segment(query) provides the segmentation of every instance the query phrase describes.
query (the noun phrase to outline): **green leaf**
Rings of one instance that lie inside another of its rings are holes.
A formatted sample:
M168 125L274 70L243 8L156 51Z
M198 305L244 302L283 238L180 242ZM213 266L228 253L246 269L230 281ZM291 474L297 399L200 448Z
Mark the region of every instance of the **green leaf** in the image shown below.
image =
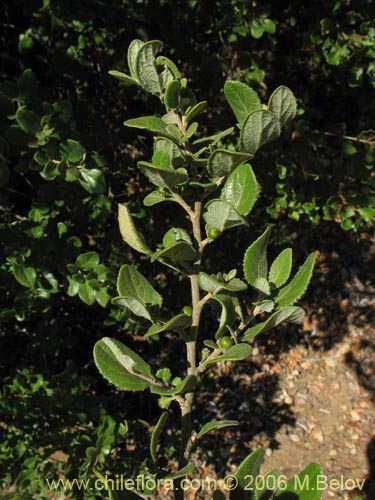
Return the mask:
M147 162L141 161L137 164L143 174L147 176L151 183L155 184L154 185L166 188L172 188L176 185L187 180L188 176L185 169L180 169L174 170L170 168L161 167L157 167Z
M212 299L218 302L222 307L222 309L219 323L219 327L215 333L215 338L218 339L222 334L225 330L227 326L232 326L236 319L236 306L238 302L238 299L228 294L217 294L212 297Z
M162 119L155 116L145 116L128 120L123 124L128 127L136 128L149 131L149 132L157 134L168 137L169 135L166 130L166 123Z
M97 293L96 289L91 286L89 281L83 281L85 282L79 284L78 291L78 295L81 300L87 304L90 305L94 304L94 303L96 299L96 293Z
M179 103L180 91L180 82L177 80L172 80L167 86L164 95L164 102L168 108L174 109L178 107Z
M191 317L185 314L180 314L175 316L166 322L164 323L156 323L152 325L148 330L144 336L144 338L148 338L163 332L172 330L179 333L191 325Z
M136 60L136 74L139 81L145 90L153 94L160 94L162 91L162 85L155 61L155 55L162 50L163 46L162 41L154 40L145 43L139 48Z
M102 376L121 390L134 391L142 391L150 386L153 377L150 366L132 350L117 340L105 337L95 344L94 349L94 360L97 367Z
M27 110L23 107L19 107L16 113L16 119L23 131L29 134L34 136L39 131L40 127L40 123L41 117L32 111Z
M209 202L206 206L207 210L204 214L203 217L207 225L207 230L211 228L216 228L222 231L240 225L244 225L248 226L247 221L227 202L222 200L214 199Z
M289 306L293 304L303 295L306 290L311 278L316 257L316 253L312 252L308 257L304 263L296 274L293 278L287 285L280 289L277 296L275 300L279 307Z
M289 278L292 266L292 248L287 248L280 253L276 258L272 264L270 270L268 280L278 288L284 284L287 280Z
M270 111L277 117L281 124L282 127L295 117L297 110L297 103L295 98L291 90L284 86L280 86L273 92L269 100L268 105Z
M158 192L159 191L153 191L144 198L143 203L146 206L152 206L162 202L169 201L175 201L174 198L168 197L163 194Z
M151 435L150 446L150 452L151 458L155 465L157 462L157 447L160 435L167 419L168 417L168 412L163 412L160 416L153 430Z
M192 473L194 471L195 467L194 463L190 463L178 471L173 473L168 474L162 478L165 481L171 479L176 479L180 478Z
M213 180L218 179L223 176L227 176L239 165L252 157L246 153L241 153L229 151L222 149L216 149L210 156L208 160L208 166L207 166L209 178Z
M197 256L196 250L192 246L192 245L183 241L178 241L173 245L167 248L159 250L151 255L151 262L154 262L156 260L165 259L166 258L173 262L178 264L181 263L181 264L193 261Z
M189 235L185 230L181 228L174 227L170 229L169 229L163 238L163 245L166 249L167 248L172 246L179 241L184 241L187 243L192 244L192 241Z
M221 192L221 198L232 205L240 215L245 216L249 214L253 207L258 196L259 190L256 178L252 168L249 164L245 163L237 167L229 176Z
M273 469L263 476L263 480L259 483L259 486L264 485L264 488L256 487L254 491L254 500L270 500L273 498L273 494L277 487L280 483L279 479L281 475L281 473L275 469ZM268 486L272 488L270 490ZM256 480L255 483L256 486ZM274 488L271 487L274 486Z
M26 267L21 264L14 263L13 268L13 273L16 280L23 286L29 288L33 288L35 284L36 280L36 272L34 268L30 267Z
M256 479L260 472L260 468L264 458L265 450L261 449L257 449L242 461L235 474L238 484L237 488L231 491L230 496L230 500L253 500L253 491L246 489L249 484L256 484Z
M262 105L260 100L256 92L246 84L236 81L227 81L224 86L224 93L229 104L233 111L240 126L242 125L249 113L258 109L261 109Z
M285 321L296 323L300 322L304 317L305 313L303 309L299 307L294 306L290 306L279 310L272 314L267 320L256 325L252 327L245 331L241 339L241 340L245 341L249 341L259 334L267 331L277 326Z
M156 59L156 64L159 66L163 66L169 69L169 70L173 76L174 79L180 79L181 75L175 63L168 58L164 56L158 56Z
M254 155L261 146L277 139L280 134L280 123L273 113L267 110L261 109L250 113L244 122L240 137L242 149L246 152Z
M209 422L203 425L203 426L199 432L196 437L200 438L204 435L213 430L224 428L230 426L235 426L239 425L239 421L229 420L224 420L220 421L217 421Z
M172 141L165 138L155 138L154 150L156 154L157 151L161 151L168 155L169 161L169 167L174 168L180 167L186 163L182 150Z
M130 44L128 48L127 59L129 69L131 77L135 80L139 81L139 79L136 65L137 61L138 54L140 49L144 44L144 42L138 39L134 39Z
M172 396L188 392L192 392L196 385L197 381L197 377L193 375L189 375L183 379L177 386L169 388L165 386L161 386L153 385L149 388L151 393L156 394L163 396Z
M60 150L64 160L72 163L76 163L80 162L85 152L85 148L78 142L72 139L68 139L60 145Z
M78 181L81 185L88 193L93 194L100 194L106 192L106 186L104 176L102 171L96 168L89 169L85 168L79 168L79 174Z
M267 255L267 247L270 234L270 228L267 228L263 234L254 242L250 246L245 253L243 267L245 278L250 285L253 287L257 279L262 278L266 279L268 270Z
M322 469L320 465L313 463L311 463L302 471L299 474L288 480L286 487L278 490L274 498L282 500L293 500L297 498L299 500L321 500L322 490L320 487L319 479L322 475Z
M81 269L86 271L97 268L96 267L100 261L100 257L98 253L93 251L85 253L79 255L76 259L76 265Z
M110 75L123 82L129 85L140 85L138 81L138 80L135 79L124 73L115 70L111 70L107 73Z
M185 119L186 123L190 123L194 118L200 114L206 109L207 105L207 101L203 101L196 104L192 107L187 109Z
M151 321L151 315L148 308L154 306L158 309L162 303L162 298L143 275L137 271L135 267L130 265L123 265L120 269L117 282L117 289L120 296L112 300L118 304L127 307L135 314L146 318Z
M150 256L153 252L146 244L143 240L140 234L139 234L135 225L129 209L126 204L118 204L118 219L120 231L122 237L125 243L126 243L132 248L139 252Z
M247 289L247 285L239 279L235 278L227 282L218 278L215 274L209 275L203 272L199 272L199 283L201 288L205 291L213 293L217 293L221 290L225 290L235 292L243 291Z
M32 137L24 132L20 126L16 125L11 125L8 129L6 133L6 137L9 142L17 146L23 146L27 144L28 142Z
M179 140L179 144L182 144L189 140L194 135L198 128L198 123L196 122L192 122L194 123L191 123L187 130L185 135L182 136Z
M252 348L247 344L243 343L239 343L234 345L225 351L225 353L218 357L214 359L209 360L204 364L207 366L218 362L231 361L238 361L247 359L252 353Z
M209 143L211 143L211 147L215 145L225 137L232 134L235 130L234 127L230 127L230 128L210 136L203 137L194 141L193 144L194 145Z

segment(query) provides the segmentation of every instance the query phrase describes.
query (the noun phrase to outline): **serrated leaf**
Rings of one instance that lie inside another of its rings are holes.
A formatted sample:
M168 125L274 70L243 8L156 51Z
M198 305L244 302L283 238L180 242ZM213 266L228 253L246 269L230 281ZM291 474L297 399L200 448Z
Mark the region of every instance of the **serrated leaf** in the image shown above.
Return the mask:
M41 117L32 111L26 109L21 107L17 109L16 115L16 119L23 131L31 135L35 135L39 131L40 127L40 123Z
M157 167L147 162L141 161L138 162L138 166L144 175L146 175L150 181L154 185L166 188L172 188L176 185L187 180L188 176L185 169L174 170L170 168L162 167Z
M36 280L36 272L34 268L25 266L21 264L13 264L13 272L14 276L19 283L23 286L29 288L33 288L35 284Z
M267 320L256 325L252 327L245 331L241 339L241 340L245 341L249 341L259 334L267 331L277 326L285 321L296 323L302 321L304 317L305 313L303 309L299 307L293 306L289 306L291 307L286 307L272 314Z
M207 166L209 178L213 180L217 179L224 176L228 176L236 167L252 157L246 153L242 153L234 152L222 149L216 149L209 157Z
M190 123L194 118L200 114L206 109L207 105L207 101L201 101L189 109L188 109L186 113L185 120L186 123Z
M308 257L297 273L289 283L279 290L275 300L279 307L289 306L295 303L303 295L306 290L311 278L316 257L316 253L312 252Z
M156 260L165 259L166 258L173 262L178 264L180 263L182 264L193 261L197 256L196 252L192 245L183 241L178 241L173 245L167 248L154 252L151 256L151 262L154 262Z
M163 428L168 417L168 412L163 412L160 416L153 430L151 435L150 446L150 452L151 458L156 465L157 462L157 447L160 435Z
M267 247L270 234L270 228L267 228L263 234L254 242L250 246L246 251L244 257L243 268L245 279L253 287L257 279L262 278L266 279L268 270L267 255Z
M117 340L105 337L95 344L94 349L94 360L97 367L103 377L120 389L130 391L142 391L150 386L151 382L142 378L142 375L149 379L153 378L150 366L132 350Z
M203 426L199 432L196 437L199 438L211 431L231 426L235 426L239 425L239 421L229 420L224 420L220 421L217 421L209 422L203 425Z
M223 200L214 199L209 202L206 206L207 210L204 214L203 217L207 225L207 229L213 228L217 228L221 231L240 225L244 225L248 226L247 221L233 208L231 204Z
M191 325L191 317L185 314L180 314L175 316L166 322L164 323L156 323L152 325L148 330L144 336L144 338L148 338L163 332L172 330L178 333L183 330L187 328Z
M151 393L156 394L163 396L172 396L188 392L192 392L195 387L197 382L197 378L193 375L189 375L183 379L177 386L169 388L161 386L153 385L149 388Z
M292 248L287 248L281 252L275 259L270 268L269 277L269 281L275 285L278 288L284 284L287 280L289 278L292 266Z
M231 361L238 361L247 359L252 353L252 348L247 344L243 343L239 343L234 345L225 351L225 353L218 357L214 359L209 360L204 364L207 366L218 362Z
M127 58L129 70L132 78L138 81L139 81L139 79L136 66L137 57L140 49L144 44L144 42L138 39L134 39L130 44L128 48Z
M108 73L108 74L121 81L129 85L140 85L138 81L135 79L124 73L114 70L110 70Z
M236 304L236 298L226 294L217 294L212 297L212 299L220 303L222 309L219 323L219 327L215 333L215 338L218 339L222 334L225 330L227 326L232 326L236 319L236 312L235 308Z
M240 215L245 216L249 214L255 204L259 191L259 190L256 178L252 168L249 164L245 163L236 168L229 176L222 190L220 197L232 205Z
M162 50L163 46L162 41L154 40L145 43L140 47L137 54L135 67L136 69L136 74L139 81L144 89L152 94L160 94L162 91L162 85L155 61L155 55Z
M264 458L265 450L261 449L258 449L254 451L243 460L239 466L235 474L238 484L236 488L230 492L230 500L253 500L253 490L247 488L249 484L256 484L256 479L260 473L260 468Z
M296 114L297 110L297 103L293 93L290 89L284 86L280 86L273 92L269 100L268 105L270 111L277 117L281 124L283 126L294 118Z
M242 149L253 156L260 147L278 138L280 134L280 123L274 114L267 110L261 109L250 113L244 122L240 137Z
M270 285L266 278L260 277L256 279L252 285L252 287L262 294L266 295L270 295L271 291L270 289Z
M311 463L302 471L297 475L287 481L287 485L278 491L274 496L275 500L279 499L282 500L294 500L296 497L299 500L320 500L322 495L322 490L319 486L319 479L322 475L322 467L316 463Z
M205 291L213 293L217 293L221 290L236 292L243 291L247 289L247 285L239 279L235 278L227 282L220 279L214 274L210 275L200 271L199 276L199 283L201 288Z
M143 240L140 234L139 234L135 225L129 209L126 204L118 204L118 219L120 231L122 237L125 243L126 243L132 248L139 252L150 256L153 252L146 244Z
M224 93L229 104L233 111L240 126L251 112L261 108L262 104L256 92L246 84L236 81L227 81L224 86Z

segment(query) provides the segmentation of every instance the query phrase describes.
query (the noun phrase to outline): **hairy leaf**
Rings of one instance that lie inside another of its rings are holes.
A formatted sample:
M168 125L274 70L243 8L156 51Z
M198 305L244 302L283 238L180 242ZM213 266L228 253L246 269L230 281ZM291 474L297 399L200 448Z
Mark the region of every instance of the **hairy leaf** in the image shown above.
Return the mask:
M154 262L156 260L165 259L166 258L173 262L178 264L180 263L182 264L193 261L196 258L197 254L194 248L189 244L184 241L178 241L173 245L167 248L162 249L152 254L151 258L151 262Z
M153 430L151 435L150 446L150 452L151 458L156 465L157 462L157 447L160 435L167 419L168 417L168 412L164 411L160 416Z
M291 90L284 86L280 86L273 92L269 100L268 106L270 111L277 117L281 124L283 126L294 118L296 114L297 110L297 103L295 98Z
M224 86L224 93L229 104L233 111L240 126L251 112L261 108L261 102L256 92L246 84L236 81L227 81Z
M129 246L139 252L150 256L153 252L146 244L138 232L133 220L129 209L126 204L118 204L118 217L120 232L123 239Z
M278 288L284 284L287 280L289 278L292 266L292 248L287 248L281 252L275 259L271 266L269 274L269 281L275 285Z
M224 176L228 176L236 167L250 158L252 157L246 153L242 153L234 152L222 149L216 149L210 156L208 162L208 172L209 178L214 180Z
M262 278L266 279L268 270L267 255L267 247L270 234L270 228L267 228L263 234L254 242L250 246L245 253L243 265L244 274L247 281L253 287L257 279Z
M211 228L215 228L221 231L240 225L244 225L248 226L247 221L227 202L222 200L214 199L209 202L206 206L207 210L204 214L203 217L207 225L207 230Z
M243 282L237 278L227 281L220 279L215 275L209 275L203 272L199 272L199 281L200 287L204 290L208 292L214 293L218 293L220 290L224 290L228 291L235 292L243 291L247 289L247 285Z
M242 461L237 470L235 475L238 482L238 486L230 492L230 500L253 500L253 491L246 488L250 484L256 484L256 479L260 472L260 468L264 458L265 450L261 449L256 449Z
M247 359L252 353L252 349L249 345L244 343L233 345L233 346L226 350L224 354L214 359L209 360L205 363L207 366L218 362L231 361L238 361Z
M130 44L128 49L127 58L128 65L131 77L139 82L139 78L136 65L138 54L140 49L144 44L144 42L138 39L134 39Z
M164 396L171 396L185 393L192 392L195 387L197 382L197 378L193 375L188 375L176 386L171 388L154 385L150 387L150 392L156 394Z
M282 309L274 313L266 320L246 330L242 336L241 340L245 341L249 341L259 334L267 331L277 326L283 322L286 321L294 323L297 323L303 320L305 313L303 309L299 307L294 306L290 306Z
M223 420L221 421L215 421L209 422L203 425L203 426L199 432L196 437L199 438L211 431L223 428L230 426L235 426L239 425L239 421L229 420Z
M140 357L136 353L120 342L114 339L104 337L95 344L94 349L94 357L95 363L102 376L120 389L130 391L141 391L147 388L151 385L150 380L144 380L153 378L150 366Z
M279 490L275 495L275 500L294 500L296 497L299 500L321 500L322 491L319 485L319 478L322 474L322 467L316 463L311 463L302 471L297 475L288 480L286 487Z
M240 215L245 216L249 214L253 207L257 198L259 190L256 178L251 166L245 163L237 167L229 176L221 192L221 198L232 205Z
M316 253L312 252L308 257L297 273L289 283L279 290L278 294L275 299L278 307L282 307L291 305L295 303L303 295L306 290L311 278L316 257Z
M107 73L110 75L123 82L129 85L139 85L139 82L135 79L124 73L115 70L111 70Z
M185 169L180 169L174 170L170 168L162 167L157 167L148 162L140 161L138 165L143 174L149 178L150 182L157 186L168 188L172 188L176 185L187 180L188 176Z
M191 325L191 317L185 314L180 314L175 316L166 322L164 323L156 323L152 325L148 330L144 336L144 338L148 338L163 332L172 330L178 333L185 329Z
M172 246L179 241L184 241L189 244L192 245L192 241L189 235L185 230L181 228L174 227L170 229L169 229L163 238L163 245L166 249L167 248Z
M168 136L168 133L166 129L166 123L162 119L155 116L145 116L127 120L124 124L126 127L136 128L149 131L150 132L164 136Z
M254 155L261 146L277 139L280 134L280 123L274 114L267 110L261 109L250 113L244 122L240 137L242 148L245 152Z
M203 101L196 104L192 107L187 109L186 113L185 118L186 123L190 123L194 118L200 114L206 109L207 105L207 101Z
M160 94L162 91L162 85L155 61L155 55L162 50L163 46L162 42L155 40L145 43L140 47L136 59L136 73L138 78L144 89L152 94Z

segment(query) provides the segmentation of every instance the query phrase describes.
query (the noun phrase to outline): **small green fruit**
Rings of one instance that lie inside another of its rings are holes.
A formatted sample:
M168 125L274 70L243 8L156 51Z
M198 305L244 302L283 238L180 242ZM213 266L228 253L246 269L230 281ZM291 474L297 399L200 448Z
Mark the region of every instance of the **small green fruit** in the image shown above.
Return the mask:
M186 306L183 307L182 312L191 317L193 313L193 310L191 306L186 305Z
M233 339L232 338L228 336L224 336L219 339L218 342L219 347L223 349L229 349L234 343Z
M220 237L222 233L218 228L216 228L213 227L209 229L207 235L208 233L208 237L212 239L216 239Z

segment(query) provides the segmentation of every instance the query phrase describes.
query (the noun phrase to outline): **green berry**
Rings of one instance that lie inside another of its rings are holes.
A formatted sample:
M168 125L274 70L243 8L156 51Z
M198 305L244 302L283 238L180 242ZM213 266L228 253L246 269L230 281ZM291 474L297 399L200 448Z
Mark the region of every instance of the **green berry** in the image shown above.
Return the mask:
M187 305L183 307L182 312L191 317L193 313L192 307Z
M232 338L228 336L224 336L219 339L218 342L219 347L223 349L229 349L234 343L233 339Z
M218 228L216 228L213 227L209 229L207 235L208 233L208 237L212 239L216 239L220 237L222 233Z

